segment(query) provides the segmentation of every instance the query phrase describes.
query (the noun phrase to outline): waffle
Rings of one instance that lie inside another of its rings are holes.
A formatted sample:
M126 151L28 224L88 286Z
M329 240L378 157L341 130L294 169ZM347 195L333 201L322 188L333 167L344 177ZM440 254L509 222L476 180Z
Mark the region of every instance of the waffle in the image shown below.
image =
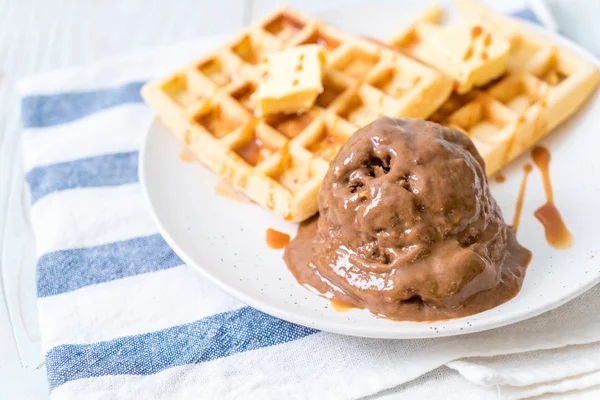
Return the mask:
M290 221L302 221L318 211L318 195L325 173L340 147L356 130L380 116L427 118L449 97L453 81L435 69L377 43L343 32L288 9L280 9L262 21L250 26L234 40L168 76L150 82L142 90L143 97L170 131L189 148L200 161L254 201ZM266 53L309 43L322 44L327 58L323 81L324 89L311 109L302 114L256 117L251 97L260 79L260 69L257 65Z
M488 175L492 175L573 114L594 91L598 83L599 77L597 68L589 62L549 41L518 21L493 13L472 0L457 0L458 6L466 19L492 32L492 37L496 40L503 38L510 43L505 73L480 87L475 87L465 91L455 90L449 98L429 119L461 130L471 137L485 161ZM435 26L441 27L442 10L433 5L405 29L390 40L390 47L421 60L419 49L423 39L422 32Z

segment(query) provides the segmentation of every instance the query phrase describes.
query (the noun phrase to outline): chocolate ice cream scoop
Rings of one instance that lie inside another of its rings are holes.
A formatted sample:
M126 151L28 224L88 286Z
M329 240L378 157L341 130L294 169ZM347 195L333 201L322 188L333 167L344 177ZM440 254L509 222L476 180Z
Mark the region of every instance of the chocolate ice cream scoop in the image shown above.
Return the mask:
M361 308L365 307L375 314L399 320L429 320L453 318L473 314L496 306L512 298L520 289L531 253L517 243L512 229L505 224L500 210L489 191L483 160L469 138L459 131L421 120L395 119L384 117L359 130L345 143L332 163L322 185L319 202L320 217L304 224L296 237L286 249L285 261L299 282L315 289L325 296Z

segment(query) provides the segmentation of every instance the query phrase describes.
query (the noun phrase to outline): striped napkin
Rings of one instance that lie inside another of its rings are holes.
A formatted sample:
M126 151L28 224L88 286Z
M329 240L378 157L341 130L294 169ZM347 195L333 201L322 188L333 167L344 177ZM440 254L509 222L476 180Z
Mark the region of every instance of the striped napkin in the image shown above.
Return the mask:
M180 260L160 236L142 198L137 172L138 149L153 117L138 93L143 82L224 41L222 36L164 48L124 58L114 59L92 67L37 76L20 82L26 179L31 193L31 222L36 237L40 326L52 399L232 399L236 398L285 399L327 398L352 399L368 396L384 398L499 398L512 398L600 386L600 322L596 310L600 309L600 288L596 288L566 306L529 321L488 332L450 338L392 341L345 337L291 324L247 307L218 290Z

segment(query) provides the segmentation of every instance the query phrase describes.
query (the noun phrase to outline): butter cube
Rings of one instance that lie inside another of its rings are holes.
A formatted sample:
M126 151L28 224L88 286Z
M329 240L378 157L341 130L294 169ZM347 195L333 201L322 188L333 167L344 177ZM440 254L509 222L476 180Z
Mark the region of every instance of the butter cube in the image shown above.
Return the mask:
M482 86L505 73L507 60L510 49L510 43L505 37L482 26L472 22L462 22L446 26L440 26L426 23L419 27L419 34L422 39L419 45L415 50L417 56L431 65L440 69L457 81L457 93L465 93L469 91L474 87Z
M322 80L325 64L325 55L322 47L315 44L309 44L283 50L279 52L267 54L261 66L263 74L254 95L257 116L261 116L280 113L291 114L309 110L314 104L317 97L323 90Z

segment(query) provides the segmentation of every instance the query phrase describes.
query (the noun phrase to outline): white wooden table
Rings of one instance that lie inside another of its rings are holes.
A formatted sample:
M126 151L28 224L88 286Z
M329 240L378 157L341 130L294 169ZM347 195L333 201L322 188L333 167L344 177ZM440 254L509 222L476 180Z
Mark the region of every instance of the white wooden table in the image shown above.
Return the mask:
M54 0L0 0L0 283L0 399L43 399L48 397L43 355L41 349L36 312L34 243L28 220L28 201L24 184L19 142L19 107L15 91L15 81L20 77L54 69L90 63L112 55L134 51L142 47L171 43L208 35L236 31L250 21L263 15L279 3L288 3L303 11L333 8L368 0L217 0Z

